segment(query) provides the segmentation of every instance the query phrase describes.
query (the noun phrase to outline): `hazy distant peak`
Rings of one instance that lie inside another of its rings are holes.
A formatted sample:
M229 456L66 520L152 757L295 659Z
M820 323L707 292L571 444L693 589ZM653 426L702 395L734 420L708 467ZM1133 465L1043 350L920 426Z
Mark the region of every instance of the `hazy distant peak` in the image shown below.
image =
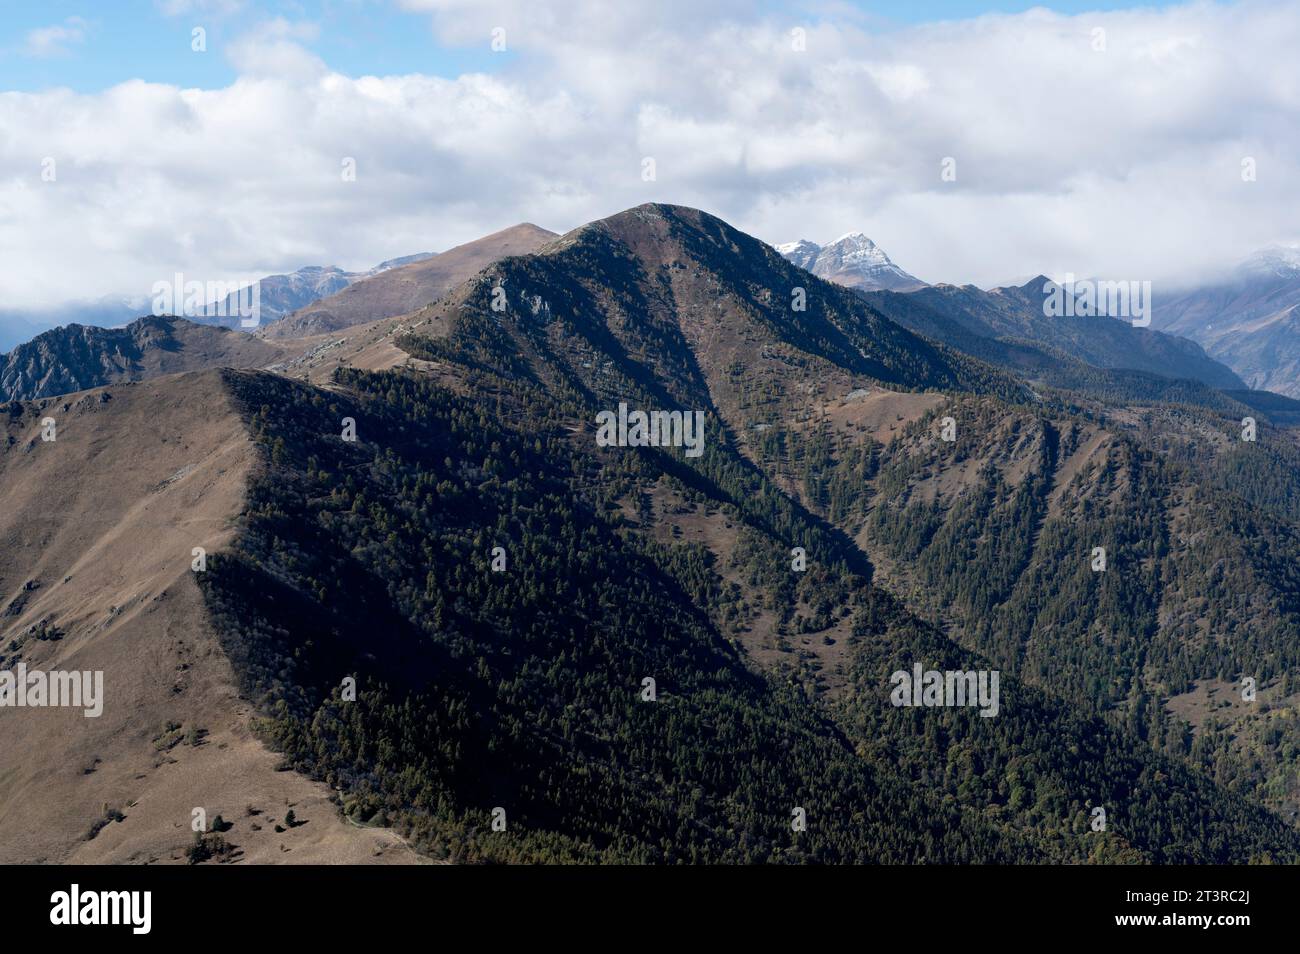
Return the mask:
M1268 274L1283 278L1291 278L1300 275L1300 246L1274 245L1260 250L1249 257L1242 265L1240 270L1251 275Z
M907 275L896 267L885 252L872 240L861 232L852 232L844 235L822 249L819 258L830 257L835 261L850 266L859 266L869 268L889 268L901 274Z
M823 278L864 291L883 290L904 291L924 287L925 283L898 267L880 247L863 232L853 231L844 234L828 245L822 246L805 239L775 246L778 252L790 262Z
M388 270L426 260L433 257L436 253L422 252L383 261L369 270L366 275L375 275Z

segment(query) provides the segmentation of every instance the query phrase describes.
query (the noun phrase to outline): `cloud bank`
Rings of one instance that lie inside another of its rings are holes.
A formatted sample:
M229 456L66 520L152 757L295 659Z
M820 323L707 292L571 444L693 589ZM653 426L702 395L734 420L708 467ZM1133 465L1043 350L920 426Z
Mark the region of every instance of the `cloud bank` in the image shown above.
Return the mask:
M0 94L0 295L14 308L113 294L142 294L177 271L199 278L247 278L315 263L360 268L397 255L444 248L525 219L559 231L648 200L699 206L768 241L825 240L855 229L868 233L904 268L926 280L991 284L1044 271L1186 283L1222 270L1258 247L1296 239L1294 211L1300 204L1300 75L1294 68L1300 20L1278 3L1208 4L1069 16L1040 10L885 31L847 10L798 17L725 0L636 4L401 0L433 44L503 48L498 70L458 76L343 76L311 52L312 23L262 21L216 55L229 57L241 76L229 87L207 91L130 81L90 96L65 90Z

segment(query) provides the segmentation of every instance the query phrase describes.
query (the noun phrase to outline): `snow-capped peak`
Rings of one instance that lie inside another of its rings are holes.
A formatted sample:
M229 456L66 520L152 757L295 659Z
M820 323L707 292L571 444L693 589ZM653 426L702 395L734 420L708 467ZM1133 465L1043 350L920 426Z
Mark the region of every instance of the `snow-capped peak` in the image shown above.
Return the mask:
M844 265L887 266L893 267L893 264L885 252L862 232L852 232L844 235L823 249L821 254L833 253Z
M909 290L921 287L924 283L899 268L875 242L859 230L844 234L828 245L823 247L805 239L776 246L777 251L793 264L806 269L823 278L864 290Z
M775 247L779 254L799 267L810 269L812 263L822 249L817 244L805 239L800 239L794 242L780 244Z
M1256 252L1243 264L1246 271L1257 273L1267 273L1286 278L1294 277L1300 270L1300 246L1273 245Z
M852 231L844 234L837 238L831 245L836 245L847 242L857 245L862 245L868 247L876 247L875 243L864 233L859 231Z

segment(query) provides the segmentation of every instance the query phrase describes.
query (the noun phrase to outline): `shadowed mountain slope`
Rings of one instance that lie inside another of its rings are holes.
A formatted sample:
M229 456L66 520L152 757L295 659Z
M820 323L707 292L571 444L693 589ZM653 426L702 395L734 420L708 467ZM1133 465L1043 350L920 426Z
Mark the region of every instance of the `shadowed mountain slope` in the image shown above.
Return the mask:
M1043 306L1049 281L1041 276L1021 286L984 291L973 286L936 285L905 294L885 291L865 294L868 301L882 313L906 327L957 348L993 358L1000 351L1033 344L1049 350L1049 355L1064 355L1100 369L1132 370L1169 378L1194 380L1215 388L1241 389L1244 382L1229 368L1208 356L1197 343L1104 315L1081 317L1047 314ZM1016 359L1012 353L997 362L1009 365ZM1050 369L1051 360L1039 362Z
M501 371L566 382L585 393L618 403L611 386L624 377L654 390L658 398L683 407L713 408L742 434L818 393L844 393L869 382L909 390L971 390L1024 400L1028 393L1010 376L957 351L916 336L878 313L852 291L817 278L785 261L774 249L705 213L681 207L647 204L570 232L533 255L504 259L413 318L426 324L441 345L491 363Z

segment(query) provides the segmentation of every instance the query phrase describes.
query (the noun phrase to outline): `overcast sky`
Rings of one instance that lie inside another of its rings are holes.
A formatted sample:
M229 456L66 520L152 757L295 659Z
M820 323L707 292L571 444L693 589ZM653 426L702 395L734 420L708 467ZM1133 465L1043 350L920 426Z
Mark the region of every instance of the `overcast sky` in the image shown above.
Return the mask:
M756 3L752 0L564 0L320 0L129 0L115 4L7 2L0 34L0 301L11 310L115 294L145 296L160 279L249 279L310 264L363 268L394 256L445 248L524 220L559 232L651 199L700 207L771 243L864 230L901 266L924 280L992 284L1041 272L1183 283L1223 268L1264 245L1296 241L1300 203L1300 19L1292 2L1209 3L1126 9L1111 3L1055 4L1056 11L1015 3ZM194 28L203 28L206 50L193 51ZM355 159L355 182L342 175L346 159ZM646 157L654 159L654 182L643 178Z

